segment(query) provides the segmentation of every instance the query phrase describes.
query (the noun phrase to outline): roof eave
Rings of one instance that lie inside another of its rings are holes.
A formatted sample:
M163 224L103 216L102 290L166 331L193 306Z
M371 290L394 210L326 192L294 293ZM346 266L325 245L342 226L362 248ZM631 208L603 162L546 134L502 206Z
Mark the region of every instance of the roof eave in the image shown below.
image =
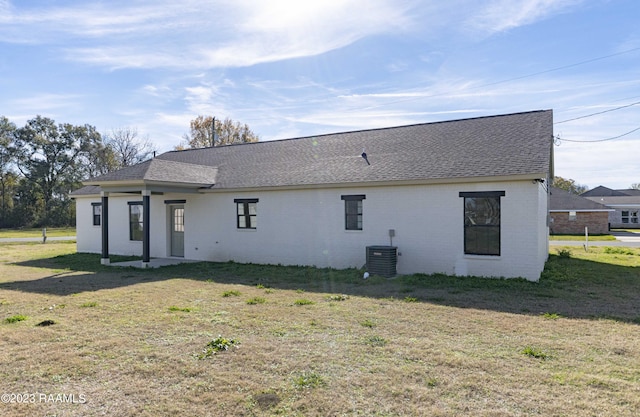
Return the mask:
M493 182L528 181L538 181L542 179L546 179L546 173L536 173L532 174L523 174L499 176L458 177L408 180L384 181L348 182L336 183L310 184L298 184L274 186L239 187L219 188L213 187L200 189L199 193L208 193L242 191L242 192L253 191L286 190L309 189L338 188L370 187L389 186L431 185L448 184L476 183Z

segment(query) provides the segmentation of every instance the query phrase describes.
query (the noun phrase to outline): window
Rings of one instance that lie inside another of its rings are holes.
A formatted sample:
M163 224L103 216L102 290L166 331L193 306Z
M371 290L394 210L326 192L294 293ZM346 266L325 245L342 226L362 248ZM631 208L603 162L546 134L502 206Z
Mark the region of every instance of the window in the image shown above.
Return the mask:
M639 220L638 211L633 211L623 210L621 214L622 214L622 223L626 223L626 224L630 223L637 224L639 223Z
M176 232L184 232L184 208L181 208L175 207L172 209L173 215L173 221L172 219L173 227L173 231Z
M576 221L577 219L577 215L576 211L569 211L569 221Z
M505 191L498 191L494 192L462 192L458 195L464 198L464 254L499 256L501 248L500 239L501 232L500 225L500 197L505 195Z
M257 229L257 207L258 199L235 199L234 201L237 207L237 229Z
M102 205L101 203L92 203L92 207L93 215L92 214L93 221L93 225L95 226L99 226L101 225Z
M344 195L340 198L345 201L345 230L363 230L363 200L367 197L364 195Z
M130 240L135 241L143 241L143 202L128 202L129 208L129 228Z

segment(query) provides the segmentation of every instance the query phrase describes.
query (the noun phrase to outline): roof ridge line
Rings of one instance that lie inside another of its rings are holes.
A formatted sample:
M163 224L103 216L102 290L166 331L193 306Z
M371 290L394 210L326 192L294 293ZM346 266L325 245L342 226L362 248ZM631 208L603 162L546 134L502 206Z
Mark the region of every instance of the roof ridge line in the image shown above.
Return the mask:
M289 138L277 139L262 141L241 143L237 143L219 146L168 151L162 154L204 150L207 149L221 148L233 146L252 145L307 139L318 138L329 136L343 135L366 132L381 131L419 126L441 124L494 118L528 114L552 111L549 109L541 109L539 110L523 111L503 114L480 116L458 119L439 121L416 123L411 124L386 127L337 132Z

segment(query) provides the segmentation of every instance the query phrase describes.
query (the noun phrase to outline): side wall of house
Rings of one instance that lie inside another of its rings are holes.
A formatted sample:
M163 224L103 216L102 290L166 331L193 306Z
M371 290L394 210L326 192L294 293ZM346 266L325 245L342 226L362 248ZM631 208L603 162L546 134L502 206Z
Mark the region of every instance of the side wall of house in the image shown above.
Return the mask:
M100 202L100 197L91 198L79 197L75 199L76 205L76 234L77 252L100 253L101 251L101 226L93 226L93 209L91 204Z
M585 227L588 227L589 234L607 234L609 231L609 213L605 211L599 212L583 212L579 211L575 212L575 218L571 217L569 211L562 212L550 212L552 220L551 233L558 234L585 234Z
M248 262L269 264L310 265L339 268L362 267L366 261L366 246L391 244L398 247L397 271L401 274L418 273L436 273L487 276L522 277L532 280L538 280L547 256L546 193L540 191L540 185L527 181L512 182L382 187L362 187L279 191L223 192L204 194L169 194L151 197L151 257L167 257L169 252L168 209L163 199L185 199L185 259ZM464 200L458 193L474 191L505 191L505 196L501 198L501 256L464 255ZM110 254L141 254L142 243L128 241L128 201L136 201L135 197L109 197ZM78 251L100 252L100 228L91 226L91 219L78 214ZM345 195L364 195L362 231L345 230ZM257 199L257 229L237 229L236 199ZM90 202L96 200L78 198L78 213L91 210ZM388 236L391 229L395 231L393 239Z
M129 240L129 202L142 202L142 198L139 194L129 196L109 196L109 254L138 256L142 255L142 242ZM101 226L94 226L92 203L101 203L101 198L97 197L76 197L76 239L78 252L100 253L102 249L102 231ZM152 196L150 208L151 230L150 248L151 256L158 257L167 257L166 251L168 214L164 202L164 196Z
M634 205L626 207L612 207L616 211L610 212L609 217L610 227L612 228L635 229L640 228L640 223L634 222L628 218L624 221L622 214L624 210L627 214L634 213L640 214L640 205ZM637 218L637 216L632 216Z

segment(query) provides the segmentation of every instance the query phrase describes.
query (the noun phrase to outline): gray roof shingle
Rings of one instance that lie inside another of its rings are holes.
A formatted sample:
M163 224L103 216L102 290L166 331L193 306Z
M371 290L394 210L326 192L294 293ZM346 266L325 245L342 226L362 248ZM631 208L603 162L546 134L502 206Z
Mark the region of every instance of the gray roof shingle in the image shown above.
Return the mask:
M142 164L86 181L87 185L130 179L148 179L182 183L209 180L215 189L228 189L262 187L303 186L381 182L459 179L464 178L521 175L544 175L550 172L552 161L552 110L537 111L379 129L367 130L182 151L170 151ZM360 155L365 149L371 166ZM205 166L216 170L206 172Z
M551 186L549 202L549 209L552 211L592 211L611 210L604 205L578 195L572 194L565 190L554 187Z
M218 170L216 167L160 159L155 158L135 165L131 166L85 181L85 183L95 182L100 183L114 181L134 181L141 180L161 182L171 182L201 184L215 184Z

